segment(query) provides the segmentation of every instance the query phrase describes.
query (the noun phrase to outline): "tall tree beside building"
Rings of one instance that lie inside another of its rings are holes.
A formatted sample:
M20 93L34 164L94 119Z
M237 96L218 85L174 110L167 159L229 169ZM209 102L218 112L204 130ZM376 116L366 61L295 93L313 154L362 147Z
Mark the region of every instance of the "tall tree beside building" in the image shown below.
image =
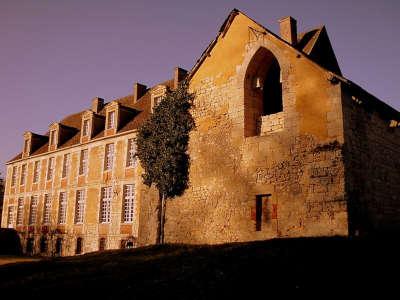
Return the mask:
M165 220L166 200L182 194L187 187L190 161L188 151L189 134L195 125L194 119L190 113L190 109L193 104L194 94L188 91L188 83L182 82L176 90L168 91L161 101L154 109L152 116L143 125L139 130L137 140L137 154L144 169L143 180L147 186L155 185L159 192L157 243L164 243L164 228Z

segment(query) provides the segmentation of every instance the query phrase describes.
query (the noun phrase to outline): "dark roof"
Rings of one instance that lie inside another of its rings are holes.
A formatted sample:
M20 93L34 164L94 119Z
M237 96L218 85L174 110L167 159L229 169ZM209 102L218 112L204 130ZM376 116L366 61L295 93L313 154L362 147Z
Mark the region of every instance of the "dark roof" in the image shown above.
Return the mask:
M129 120L118 129L117 133L127 132L128 131L137 129L149 116L151 112L151 98L150 89L148 89L144 95L135 103L133 94L118 98L104 104L103 108L99 111L98 115L105 116L107 104L113 101L118 102L122 107L129 111L135 112L130 120ZM61 126L75 130L72 136L57 148L61 149L80 144L82 116L86 110L80 112L72 114L59 121ZM48 140L35 150L31 155L39 155L48 152ZM174 80L172 79L163 82L157 85L164 85L171 89L173 88ZM104 137L104 129L95 135L92 139L96 139ZM22 158L22 153L19 153L18 155L11 159L8 163ZM49 131L44 136L49 136Z

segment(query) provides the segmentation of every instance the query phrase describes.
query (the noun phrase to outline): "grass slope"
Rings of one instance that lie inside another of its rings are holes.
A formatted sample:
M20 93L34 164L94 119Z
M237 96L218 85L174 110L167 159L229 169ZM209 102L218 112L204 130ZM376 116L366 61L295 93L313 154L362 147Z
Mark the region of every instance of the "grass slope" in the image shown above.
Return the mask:
M363 294L378 290L381 296L396 288L399 284L400 248L393 240L330 238L301 239L281 239L266 241L207 246L169 245L145 247L136 249L108 251L67 258L51 259L34 262L0 266L0 290L2 294L12 293L16 299L23 297L46 299L58 299L62 298L77 299L90 293L90 299L96 297L100 299L152 299L156 298L173 299L218 299L241 298L248 299L258 294L257 300L278 293L282 295L289 293L308 294L326 298L335 294L344 296L354 292Z

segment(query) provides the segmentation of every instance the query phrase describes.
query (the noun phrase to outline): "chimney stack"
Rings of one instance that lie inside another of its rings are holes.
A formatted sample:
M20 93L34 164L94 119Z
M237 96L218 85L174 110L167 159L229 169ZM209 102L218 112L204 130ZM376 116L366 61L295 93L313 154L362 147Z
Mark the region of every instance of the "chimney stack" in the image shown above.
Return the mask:
M147 86L136 82L135 84L134 82L134 103L135 103L146 93L147 87Z
M99 113L102 108L103 108L104 104L104 99L97 97L95 97L92 101L92 103L91 110L96 113Z
M294 46L297 44L297 21L293 18L291 16L287 16L287 17L282 18L279 20L280 26L280 34L281 38L289 43Z
M174 70L174 88L175 90L178 86L180 81L184 80L187 75L188 71L183 69L179 67L176 67Z

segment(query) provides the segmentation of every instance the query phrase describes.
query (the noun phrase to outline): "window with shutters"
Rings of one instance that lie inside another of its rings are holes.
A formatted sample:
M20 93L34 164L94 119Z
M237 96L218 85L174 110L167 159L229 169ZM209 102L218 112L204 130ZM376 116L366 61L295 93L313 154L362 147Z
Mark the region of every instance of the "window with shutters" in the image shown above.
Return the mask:
M20 197L21 198L18 198L17 216L17 225L23 225L24 209L24 198Z
M113 166L114 154L114 144L107 144L105 148L105 154L104 165L104 169L105 171L109 171L112 170Z
M49 194L45 194L44 196L43 213L43 224L50 224L51 210L51 198Z
M135 201L134 192L134 187L133 183L128 185L124 185L124 193L123 212L123 222L126 223L133 222L134 214L134 199Z
M101 194L100 213L100 222L103 223L109 223L111 220L111 211L112 193L113 195L112 187L105 187L101 189Z
M13 228L14 220L14 206L10 206L8 207L7 222L7 227L9 228Z
M75 215L75 224L79 224L83 223L84 218L85 202L85 191L83 190L77 190L76 195Z
M66 178L69 172L70 166L70 161L71 159L70 154L65 154L63 159L62 172L62 178Z
M128 139L127 159L127 167L135 167L136 165L136 156L135 158L136 150L136 144L133 138L132 139Z
M67 196L66 192L61 192L59 198L59 207L58 220L58 224L65 224L66 222L67 203Z
M34 196L32 196L31 199L29 215L29 225L33 225L36 224L37 216L38 198L38 196L36 195Z
M20 185L25 185L26 180L26 176L27 166L26 164L23 164L21 168L21 172Z
M80 160L79 173L81 175L85 175L87 174L88 164L88 149L83 149L85 150L81 150Z
M40 161L36 161L34 164L33 181L33 183L37 183L39 181L40 175L40 171L41 163Z
M54 157L50 157L52 158L49 158L48 162L47 175L47 180L51 180L53 179L54 171L54 167L55 161Z

